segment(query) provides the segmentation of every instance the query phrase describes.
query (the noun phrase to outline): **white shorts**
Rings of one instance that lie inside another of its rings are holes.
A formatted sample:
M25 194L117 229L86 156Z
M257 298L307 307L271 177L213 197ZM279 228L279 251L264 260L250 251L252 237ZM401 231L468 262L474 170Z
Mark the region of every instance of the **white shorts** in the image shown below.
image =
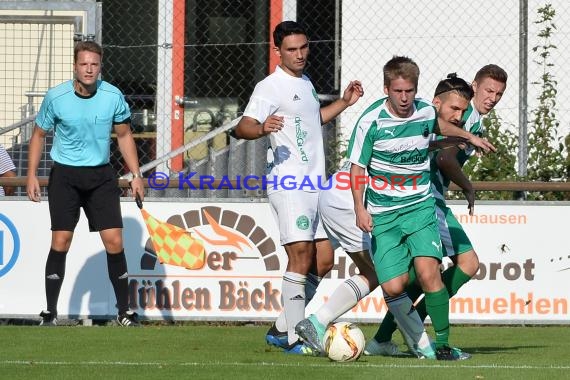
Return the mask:
M329 190L328 182L319 193L318 210L321 221L330 241L335 249L339 246L348 253L370 250L371 243L371 239L369 234L359 229L356 224L356 215L354 211L354 204L351 191L350 189L339 189L338 183L335 179L337 174L336 172L329 181L333 181L332 185ZM346 183L342 183L339 187L346 187Z
M311 241L321 239L326 239L327 235L320 223L317 209L319 192L307 192L299 190L284 190L268 194L269 202L271 206L272 212L279 228L281 245L301 241Z

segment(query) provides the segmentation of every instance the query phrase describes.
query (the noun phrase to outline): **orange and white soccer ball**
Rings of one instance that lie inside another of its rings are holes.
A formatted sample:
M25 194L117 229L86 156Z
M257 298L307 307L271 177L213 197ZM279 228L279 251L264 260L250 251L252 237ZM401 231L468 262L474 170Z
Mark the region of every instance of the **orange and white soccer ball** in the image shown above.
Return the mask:
M324 349L330 360L340 362L356 361L361 355L364 349L365 343L365 338L363 333L359 327L356 324L348 322L337 322L328 327L323 339Z

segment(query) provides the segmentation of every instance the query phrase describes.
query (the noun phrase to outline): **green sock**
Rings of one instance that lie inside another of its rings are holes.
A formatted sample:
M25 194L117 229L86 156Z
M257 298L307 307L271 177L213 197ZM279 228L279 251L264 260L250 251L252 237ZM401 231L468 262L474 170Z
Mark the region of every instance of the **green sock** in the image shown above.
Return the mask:
M386 342L391 341L394 332L396 331L397 327L393 314L389 311L388 311L381 323L374 337L377 342ZM409 270L408 274L409 278L408 285L406 291L410 299L414 302L423 292L420 286L417 285L416 280L417 277L413 265ZM422 320L426 318L424 317Z
M440 290L435 292L425 292L425 302L427 311L430 316L436 337L435 341L436 349L449 344L450 325L449 324L449 295L447 290L445 287Z
M450 298L454 296L461 287L471 279L471 278L460 269L459 266L451 266L442 273L442 280L448 292ZM415 307L421 319L425 320L427 313L425 302L425 299L422 299Z
M459 266L455 265L445 270L442 274L442 280L444 284L448 291L450 298L454 296L461 287L471 279L471 277L464 273Z

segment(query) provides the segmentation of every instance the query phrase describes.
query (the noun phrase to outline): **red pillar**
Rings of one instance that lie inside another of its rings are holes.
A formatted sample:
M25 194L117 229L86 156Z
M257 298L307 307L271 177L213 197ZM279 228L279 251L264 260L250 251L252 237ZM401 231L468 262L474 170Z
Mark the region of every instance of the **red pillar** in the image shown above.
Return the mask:
M173 150L178 148L184 144L184 106L176 101L178 96L182 102L184 94L184 63L185 41L185 0L173 0L173 36L172 59L172 95L171 132L171 149ZM170 167L172 171L181 171L183 168L183 153L172 159Z
M283 21L283 0L270 0L269 10L270 14L269 21L269 65L268 70L270 75L275 69L275 68L279 63L279 57L275 54L274 49L273 37L272 36L273 31L278 24Z

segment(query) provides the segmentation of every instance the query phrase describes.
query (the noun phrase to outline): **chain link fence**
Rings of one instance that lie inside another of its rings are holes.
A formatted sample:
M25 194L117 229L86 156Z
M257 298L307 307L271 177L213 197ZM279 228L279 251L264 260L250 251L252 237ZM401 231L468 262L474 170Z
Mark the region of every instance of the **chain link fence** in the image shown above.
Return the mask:
M307 71L324 105L337 98L351 79L362 80L365 90L365 97L325 128L329 174L337 168L349 134L358 116L371 102L383 96L382 65L394 55L408 55L420 65L421 73L418 95L430 99L436 84L451 71L470 81L479 67L494 62L509 72L508 89L496 109L505 127L518 133L523 114L531 113L541 89L532 83L540 79L544 68L537 64L533 47L541 44L540 25L536 24L537 10L547 2L528 0L528 21L524 22L523 1L511 0L502 1L480 0L470 2L411 0L405 2L393 0L310 1L214 0L103 0L99 1L0 1L0 55L4 61L0 74L2 96L0 100L0 141L17 161L18 175L25 175L27 142L32 124L26 119L39 109L43 94L49 87L72 77L72 51L74 39L92 38L102 43L105 52L102 78L120 87L132 109L132 126L142 164L149 168L145 175L160 172L172 178L187 175L235 178L240 175L264 175L268 139L238 141L229 136L226 126L241 115L256 83L267 75L278 61L272 51L271 30L282 19L295 19L308 29L311 51ZM565 75L570 49L570 1L550 0L556 12L550 61L557 87L559 134L563 137L570 133L570 115L566 108L570 98L570 75ZM262 197L264 192L239 190L198 190L186 189L150 192L152 196L223 198ZM127 173L114 142L112 162L120 176ZM154 164L170 152L187 144L193 144L183 153ZM49 156L45 153L45 167L49 168Z

